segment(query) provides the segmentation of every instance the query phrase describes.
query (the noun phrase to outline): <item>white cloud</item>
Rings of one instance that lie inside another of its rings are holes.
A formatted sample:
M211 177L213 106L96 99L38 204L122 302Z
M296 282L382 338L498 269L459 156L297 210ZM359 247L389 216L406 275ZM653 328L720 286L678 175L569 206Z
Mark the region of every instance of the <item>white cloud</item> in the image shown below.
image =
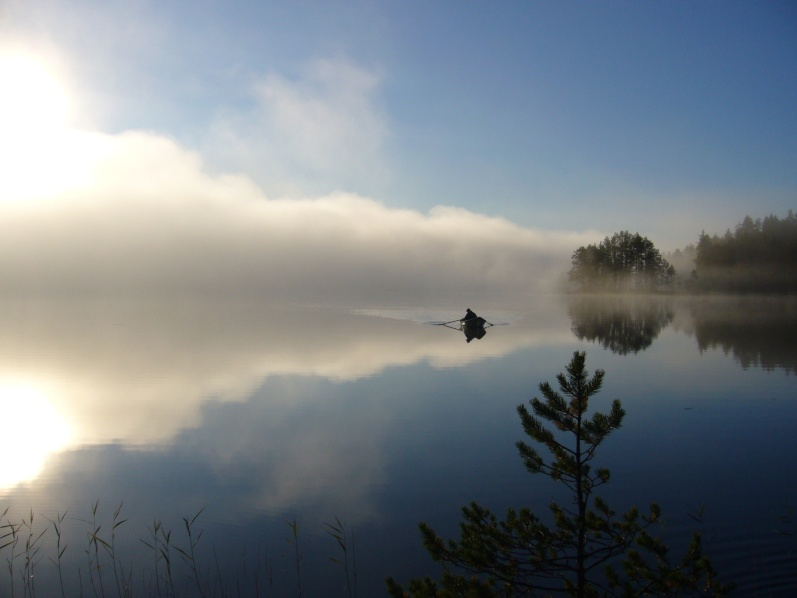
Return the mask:
M304 80L294 83L275 75L268 77L258 88L259 95L273 127L288 149L304 159L309 158L313 166L321 170L326 170L339 164L342 152L344 163L354 162L379 151L386 129L382 116L374 107L373 96L379 84L378 76L343 61L322 60L314 63L308 71Z
M271 74L257 81L253 87L255 106L251 111L220 114L213 126L204 146L204 152L215 165L246 169L270 195L315 194L333 189L378 188L389 176L383 160L383 144L389 132L386 116L379 107L380 76L343 59L325 59L312 62L298 79L292 80L277 74Z

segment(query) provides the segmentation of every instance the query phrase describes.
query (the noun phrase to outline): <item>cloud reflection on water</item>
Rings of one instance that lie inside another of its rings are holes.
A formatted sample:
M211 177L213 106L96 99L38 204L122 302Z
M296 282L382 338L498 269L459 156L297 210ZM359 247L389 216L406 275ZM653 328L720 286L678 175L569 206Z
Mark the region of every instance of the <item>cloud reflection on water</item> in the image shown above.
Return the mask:
M367 520L372 489L384 477L385 441L398 414L418 400L403 382L392 386L382 380L387 370L422 365L435 369L459 368L507 355L523 348L571 342L564 309L546 300L533 313L489 311L490 318L500 323L487 338L467 344L461 332L427 324L430 320L457 317L464 308L431 310L406 308L350 310L316 307L274 307L255 302L214 300L152 301L96 299L5 301L0 320L0 378L14 377L47 388L47 405L60 414L70 433L69 442L54 448L43 479L36 484L39 491L85 502L84 494L102 478L110 488L124 487L126 481L112 481L110 458L120 468L135 472L146 459L126 452L161 454L158 462L182 462L184 454L200 483L236 484L235 511L274 512L324 497L326 503ZM47 456L45 452L35 470L12 476L4 486L37 476ZM364 395L363 385L348 384L365 379L372 394ZM142 479L132 495L148 487Z
M563 316L549 318L549 327L507 326L498 327L483 343L467 345L457 333L419 322L411 311L402 312L401 318L380 316L378 310L369 316L330 308L275 308L252 302L96 300L63 301L6 301L0 321L0 377L22 380L49 388L48 399L71 427L73 446L112 443L142 447L169 442L179 431L199 425L202 405L209 401L245 401L269 376L294 374L338 381L348 381L375 375L392 366L404 366L425 361L436 367L452 367L506 354L523 347L549 341L556 336L566 343L567 330L553 327ZM286 407L297 408L298 395L270 398Z

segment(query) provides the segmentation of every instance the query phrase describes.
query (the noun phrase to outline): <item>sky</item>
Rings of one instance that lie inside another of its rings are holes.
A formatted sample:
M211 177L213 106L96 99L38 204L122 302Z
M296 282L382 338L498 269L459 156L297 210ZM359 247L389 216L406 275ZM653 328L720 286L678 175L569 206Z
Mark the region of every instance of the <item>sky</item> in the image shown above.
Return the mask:
M0 159L0 207L6 229L0 242L4 290L238 289L323 300L366 301L388 296L432 300L441 285L455 291L492 289L502 295L552 290L567 270L572 250L623 229L641 233L666 252L696 241L701 231L722 234L747 216L783 215L797 206L797 10L793 2L387 2L107 0L5 0L0 7Z

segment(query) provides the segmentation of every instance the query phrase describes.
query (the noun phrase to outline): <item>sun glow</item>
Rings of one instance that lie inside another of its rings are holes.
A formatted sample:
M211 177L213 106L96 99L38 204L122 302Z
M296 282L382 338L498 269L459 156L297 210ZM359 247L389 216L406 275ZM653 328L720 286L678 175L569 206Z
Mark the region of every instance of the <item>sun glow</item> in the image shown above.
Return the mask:
M0 125L4 134L19 137L34 137L38 134L65 127L68 99L65 90L43 64L28 56L20 54L12 54L0 57Z
M35 479L40 473L49 455L62 449L68 444L71 434L69 426L41 391L27 385L11 383L0 385L0 411L3 415L4 424L0 438L0 454L5 455L0 464L0 489L12 487L17 484Z
M16 201L45 196L76 183L83 174L80 163L85 156L81 148L80 135L68 127L70 100L66 87L45 63L26 53L0 54L0 201Z

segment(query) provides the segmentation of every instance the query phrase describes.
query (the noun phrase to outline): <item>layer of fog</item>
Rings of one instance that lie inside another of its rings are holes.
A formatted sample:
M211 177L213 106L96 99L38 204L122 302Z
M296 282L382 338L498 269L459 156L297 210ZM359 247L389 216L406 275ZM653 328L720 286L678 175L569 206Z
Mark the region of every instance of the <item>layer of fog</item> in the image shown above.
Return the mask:
M255 296L264 301L359 304L446 301L464 295L523 302L529 295L553 289L568 267L572 249L594 238L595 234L549 233L522 228L500 218L488 217L452 207L438 207L428 214L388 208L373 199L342 193L300 200L269 200L250 179L239 175L212 176L204 172L199 156L155 134L129 133L116 136L86 133L62 150L74 152L68 186L40 197L0 203L5 232L0 242L3 293L61 293L212 294L232 297ZM10 192L0 192L8 201Z

